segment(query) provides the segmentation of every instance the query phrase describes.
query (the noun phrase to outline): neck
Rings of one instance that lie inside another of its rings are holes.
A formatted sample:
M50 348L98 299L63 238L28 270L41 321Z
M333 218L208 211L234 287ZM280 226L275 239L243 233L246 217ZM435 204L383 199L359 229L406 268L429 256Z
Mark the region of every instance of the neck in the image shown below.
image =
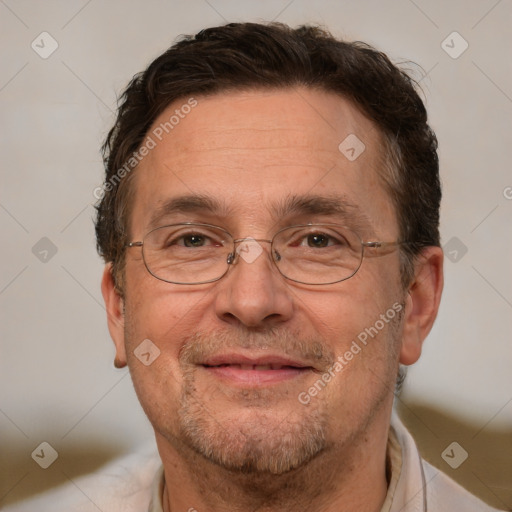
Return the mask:
M355 509L359 512L378 512L384 502L387 490L386 467L386 451L389 420L389 414L384 425L379 421L374 421L358 435L343 445L334 443L302 467L280 475L256 473L245 474L228 470L211 462L174 439L170 442L157 433L156 439L164 467L166 485L164 495L164 512L172 512L179 510L222 512L240 512L250 510L261 512L290 512L298 510L307 510L311 512L330 512Z

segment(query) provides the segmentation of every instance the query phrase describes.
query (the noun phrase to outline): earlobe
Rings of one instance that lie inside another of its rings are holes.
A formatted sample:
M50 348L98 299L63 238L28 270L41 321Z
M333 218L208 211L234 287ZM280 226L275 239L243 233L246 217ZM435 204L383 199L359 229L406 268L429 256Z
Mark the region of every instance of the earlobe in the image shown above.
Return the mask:
M441 247L425 247L416 259L414 277L409 287L404 316L402 343L400 353L400 364L410 365L416 362L420 357L423 342L431 329L438 312L443 286L443 253Z
M105 303L107 314L108 328L116 349L116 354L114 364L115 368L122 368L126 366L126 353L124 339L124 315L123 300L119 292L116 287L112 273L112 266L110 262L105 267L103 274L101 286L102 293Z

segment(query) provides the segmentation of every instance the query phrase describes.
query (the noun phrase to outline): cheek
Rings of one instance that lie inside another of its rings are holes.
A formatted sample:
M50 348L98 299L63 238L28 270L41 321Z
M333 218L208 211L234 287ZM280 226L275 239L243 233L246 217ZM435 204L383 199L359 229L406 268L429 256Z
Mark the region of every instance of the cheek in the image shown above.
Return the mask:
M185 337L196 332L201 319L204 315L204 297L187 294L173 294L168 291L164 294L151 294L147 296L140 293L134 301L127 300L125 315L125 335L127 351L134 351L142 341L148 339L157 346L163 356L173 360L177 360L178 354Z
M169 414L169 409L179 408L179 401L183 388L183 373L179 363L180 351L187 337L197 332L204 323L205 311L211 296L205 289L187 287L186 291L170 284L158 281L148 274L148 279L144 276L137 280L133 279L127 288L125 318L125 341L128 364L136 392L147 416L156 421L158 417Z
M125 318L130 341L136 343L148 338L157 343L160 349L167 351L174 346L178 346L180 338L196 330L204 313L204 309L209 297L208 290L203 287L181 286L163 282L158 280L148 273L143 265L134 260L129 279L126 284L126 305Z
M302 302L308 303L308 314L315 332L321 336L334 352L339 363L333 371L332 385L328 386L328 394L335 401L357 409L365 406L381 388L392 389L398 363L398 353L400 335L396 325L398 317L396 308L400 308L401 296L395 288L379 283L377 274L372 282L373 286L364 287L362 283L367 283L369 275L360 278L356 275L352 279L341 284L337 291L327 292L317 292L317 298L310 297L309 304L305 297Z
M170 425L174 424L175 419L171 412L178 409L183 383L183 378L178 362L178 357L183 337L182 329L189 328L190 323L179 308L162 295L144 294L140 288L139 293L127 294L125 317L125 339L127 360L134 387L142 407L151 422L155 425L164 423Z
M304 292L299 303L304 305L304 312L311 321L316 332L339 348L339 350L343 350L346 343L354 339L362 332L373 325L400 297L398 290L388 282L383 282L381 273L372 268L367 268L365 272L363 268L351 279L325 289L312 292Z
M355 421L384 401L388 400L394 385L398 368L398 354L400 330L397 326L397 313L395 308L400 307L399 301L389 301L383 306L381 300L376 300L366 296L353 296L347 301L330 301L315 314L315 327L334 351L336 359L330 373L329 383L319 395L317 399L325 404L336 404L336 410L343 411L344 423L351 418Z

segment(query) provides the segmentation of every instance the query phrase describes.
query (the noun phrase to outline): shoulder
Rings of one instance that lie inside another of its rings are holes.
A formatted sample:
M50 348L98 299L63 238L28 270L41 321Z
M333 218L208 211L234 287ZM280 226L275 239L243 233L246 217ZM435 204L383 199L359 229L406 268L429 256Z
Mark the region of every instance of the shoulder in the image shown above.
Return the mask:
M6 508L4 512L89 512L101 510L112 512L139 512L147 509L151 499L151 489L154 477L162 463L154 444L147 445L128 455L123 456L110 462L95 472L69 481L68 483L39 495L29 500L14 504Z
M445 474L424 460L422 460L426 482L428 510L432 509L438 512L451 512L455 510L462 510L466 512L497 512L498 510L488 505L482 501L458 484Z
M396 437L400 446L401 456L401 472L397 487L396 495L397 499L395 505L404 506L400 510L444 512L462 511L467 512L499 512L498 510L486 504L454 481L448 476L421 458L415 441L395 413L393 413L391 424L391 430Z

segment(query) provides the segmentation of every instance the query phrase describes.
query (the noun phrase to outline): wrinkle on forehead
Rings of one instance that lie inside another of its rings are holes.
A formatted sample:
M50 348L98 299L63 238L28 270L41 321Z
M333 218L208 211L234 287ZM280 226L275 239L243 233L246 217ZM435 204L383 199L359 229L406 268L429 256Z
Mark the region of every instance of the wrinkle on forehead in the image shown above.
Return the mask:
M386 218L394 219L394 215L378 174L380 137L373 123L348 101L335 94L305 89L298 94L294 89L268 92L257 91L229 93L197 98L198 104L155 148L140 165L143 177L137 184L139 198L136 215L146 224L160 215L156 210L179 195L200 195L224 201L224 215L242 214L255 221L262 218L263 211L275 217L282 217L289 197L311 194L324 197L344 195L345 209L343 213L347 219L351 213L356 225L383 226ZM349 162L337 147L349 133L356 133L365 143L366 149L356 161ZM346 206L350 204L359 206L359 212ZM307 205L303 202L301 210L307 214ZM165 118L168 113L164 113L154 124ZM176 108L177 102L168 109Z

